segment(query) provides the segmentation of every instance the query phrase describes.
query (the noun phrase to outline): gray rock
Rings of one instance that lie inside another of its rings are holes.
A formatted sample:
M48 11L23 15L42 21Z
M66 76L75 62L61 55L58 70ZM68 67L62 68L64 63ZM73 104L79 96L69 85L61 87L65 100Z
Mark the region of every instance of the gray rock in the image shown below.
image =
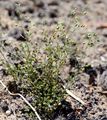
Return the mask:
M22 41L26 41L27 39L27 38L23 30L17 28L13 29L11 32L10 30L9 36L10 36L16 39L17 40Z
M107 70L105 71L100 75L99 76L97 82L97 84L101 86L103 90L107 90Z
M8 105L6 101L2 101L0 104L1 109L2 107L3 112L6 112L8 109Z

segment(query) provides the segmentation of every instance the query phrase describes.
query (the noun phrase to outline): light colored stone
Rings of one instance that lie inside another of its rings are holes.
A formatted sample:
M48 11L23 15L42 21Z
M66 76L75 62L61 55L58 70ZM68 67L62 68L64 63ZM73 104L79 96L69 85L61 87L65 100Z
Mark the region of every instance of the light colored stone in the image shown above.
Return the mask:
M9 110L7 110L6 113L6 115L9 115L7 116L11 115L11 111Z

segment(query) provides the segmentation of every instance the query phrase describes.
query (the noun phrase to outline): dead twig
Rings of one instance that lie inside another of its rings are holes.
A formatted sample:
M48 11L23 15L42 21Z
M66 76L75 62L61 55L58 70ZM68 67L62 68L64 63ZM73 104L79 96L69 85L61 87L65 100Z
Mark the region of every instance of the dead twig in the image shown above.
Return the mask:
M0 82L5 89L10 95L15 96L20 96L25 102L33 111L37 117L39 119L37 120L42 120L39 115L35 109L26 99L27 98L24 98L21 94L17 93L15 94L10 92L4 83L0 80Z
M107 96L107 91L96 91L99 93Z
M69 90L64 86L63 87L68 95L69 95L79 102L83 105L86 106L86 103L78 97L75 95Z
M99 29L103 29L107 28L107 23L103 23L101 24L96 28Z

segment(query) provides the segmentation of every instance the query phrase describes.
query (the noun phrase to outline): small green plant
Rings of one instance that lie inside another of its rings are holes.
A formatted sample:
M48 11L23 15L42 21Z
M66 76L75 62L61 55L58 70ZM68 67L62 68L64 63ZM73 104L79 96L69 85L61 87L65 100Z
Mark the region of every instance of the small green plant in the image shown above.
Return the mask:
M14 79L21 83L21 86L23 93L33 97L34 99L35 100L31 103L36 107L40 114L45 113L45 117L50 115L57 107L60 103L60 101L64 98L65 94L65 91L63 90L61 81L60 76L60 71L63 66L66 62L66 61L68 54L67 52L69 51L68 44L69 41L61 42L61 39L65 39L64 37L66 37L66 34L62 34L64 30L64 26L62 25L58 26L57 27L55 30L51 31L50 35L48 37L46 32L44 32L44 40L46 40L45 47L41 49L37 46L34 46L29 43L25 43L21 44L20 48L16 50L15 51L11 56L11 59L15 59L17 61L22 61L17 64L11 64L7 62L6 65L7 69L9 74L13 76ZM60 39L60 40L56 40L59 39Z
M80 55L82 51L79 47L80 41L74 40L71 37L69 31L69 27L64 24L65 23L61 23L56 26L56 28L51 31L44 31L43 34L43 43L44 47L39 47L38 45L34 45L30 43L25 43L21 44L19 48L15 50L16 51L12 53L11 58L12 60L13 58L17 61L21 61L17 63L17 64L13 62L13 63L6 62L5 64L9 74L13 76L14 80L17 80L21 85L22 93L26 94L24 95L32 96L33 102L32 100L32 105L35 106L39 113L40 113L45 119L47 115L47 118L51 117L52 112L57 108L60 103L60 102L65 96L65 92L63 88L62 87L63 82L61 78L60 79L61 70L66 63L70 56L71 57L76 57L80 56L79 53ZM88 40L89 38L91 36L88 36ZM72 80L72 77L68 77L71 78Z

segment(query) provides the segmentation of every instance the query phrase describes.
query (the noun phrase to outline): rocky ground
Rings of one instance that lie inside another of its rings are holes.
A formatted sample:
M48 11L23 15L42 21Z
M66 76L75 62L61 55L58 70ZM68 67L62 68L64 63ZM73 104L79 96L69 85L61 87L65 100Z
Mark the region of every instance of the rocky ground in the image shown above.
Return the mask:
M93 32L97 34L97 39L99 39L99 43L98 43L93 47L85 51L86 57L83 58L82 61L91 65L93 67L87 69L85 72L80 75L80 79L75 82L73 87L69 87L74 93L88 104L88 107L81 106L78 102L71 98L67 98L70 103L61 102L66 106L62 110L58 110L52 119L61 120L107 120L107 94L105 94L107 87L107 80L106 76L107 66L107 27L107 0L0 0L0 42L4 43L5 50L3 54L7 57L9 53L13 52L13 48L18 46L20 42L28 41L27 32L29 32L29 38L32 43L37 43L41 45L42 37L42 29L51 30L55 26L57 22L65 22L67 26L72 24L71 20L73 19L75 15L79 17L79 22L87 28L85 32L81 29L76 31L77 32L72 33L72 37L76 39L81 39L81 34L87 32ZM26 105L23 100L19 97L15 97L11 96L6 92L5 93L1 84L0 87L0 120L33 120L23 112L26 109ZM12 80L11 76L7 76L4 69L0 62L0 75L3 82L7 85L7 82ZM96 71L95 80L95 86L89 86L89 80L92 74L95 74ZM99 91L102 86L103 90ZM31 98L27 98L29 102ZM1 53L0 55L1 59L2 57Z

